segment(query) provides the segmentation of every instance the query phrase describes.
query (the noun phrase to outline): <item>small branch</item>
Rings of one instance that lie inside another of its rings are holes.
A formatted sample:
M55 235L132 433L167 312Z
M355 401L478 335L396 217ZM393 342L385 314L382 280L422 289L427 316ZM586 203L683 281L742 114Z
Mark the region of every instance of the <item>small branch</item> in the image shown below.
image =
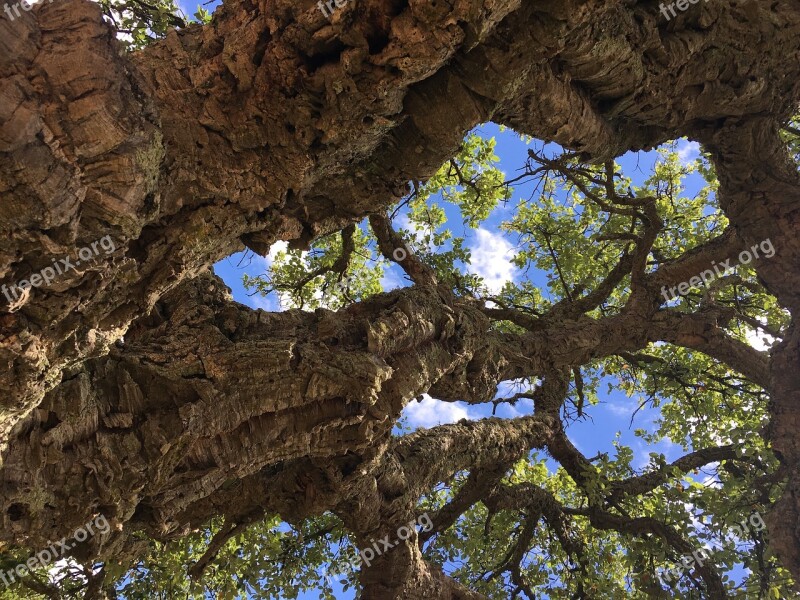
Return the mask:
M699 351L729 366L766 390L770 390L769 360L765 355L750 346L731 337L715 323L709 323L709 317L713 317L715 312L711 310L699 313L683 314L676 311L660 311L659 315L666 318L659 338L663 341ZM723 318L721 314L714 320L718 323Z
M782 127L784 130L794 135L800 136L800 129L798 129L792 126L787 124Z
M21 579L20 583L24 586L33 591L46 597L51 600L61 600L62 597L58 589L43 582L30 573L27 577Z
M455 171L460 184L463 186L467 186L472 188L475 192L477 197L480 198L481 196L481 191L478 187L472 180L465 178L455 159L451 159L449 162L450 165Z
M644 494L667 482L673 478L672 471L676 468L684 474L688 472L714 462L736 459L735 446L728 445L724 446L706 448L689 453L659 470L651 472L624 480L611 482L610 486L612 491L608 496L609 502L621 501L625 496Z
M403 239L391 226L389 219L383 214L376 214L369 217L369 222L378 241L379 248L383 256L388 260L395 262L401 266L406 273L416 284L421 285L433 286L437 285L437 279L432 269L413 254L406 245Z
M571 168L564 164L564 157L554 160L547 159L546 157L538 155L532 150L528 150L528 154L531 159L538 163L546 166L551 170L561 175L570 182L589 200L594 202L604 211L610 213L637 217L642 216L640 212L633 208L623 208L612 204L604 200L597 194L592 191L576 174L577 169ZM604 186L608 191L607 182L588 177L593 183ZM615 200L619 198L615 192L614 196ZM630 202L622 202L620 203L630 205Z
M297 284L296 288L300 289L317 277L331 272L337 273L341 276L345 273L349 265L351 257L355 249L354 232L355 234L355 225L351 224L342 231L342 253L332 265L320 267L305 277Z
M189 569L188 574L192 580L198 581L212 561L216 558L219 552L226 543L229 540L240 533L247 527L263 515L259 513L254 515L241 519L235 521L226 519L225 523L220 531L216 533L210 542L208 548L198 561Z
M690 543L686 541L676 529L656 519L649 517L634 517L620 516L595 507L584 509L565 509L565 513L588 517L593 527L603 530L612 530L621 533L643 538L653 535L659 537L669 544L679 555L688 555L695 549ZM706 585L708 597L723 600L729 598L721 577L715 567L709 563L697 564L696 569Z
M484 468L473 469L464 484L454 496L451 501L438 510L431 518L433 525L430 531L420 531L419 536L420 544L424 544L437 533L446 530L454 524L460 516L476 503L480 501L498 484L513 465L513 461L504 461L499 464L488 465Z
M582 376L580 367L573 367L572 371L575 383L576 391L578 397L577 412L578 419L583 416L583 410L585 402L584 387L584 382Z
M712 269L712 263L720 263L731 257L735 257L744 245L738 238L733 228L729 227L719 236L685 253L679 257L664 263L653 273L647 276L647 284L653 288L670 287L688 281L694 276L699 276L703 271Z
M549 233L542 229L540 231L544 237L548 250L548 252L555 266L566 298L570 304L573 302L573 297L559 262L558 257L551 244Z
M485 315L496 321L506 320L529 331L538 331L544 328L544 325L540 318L516 308L500 307L502 308L491 308L483 306L479 308ZM499 304L498 299L491 299L494 303Z

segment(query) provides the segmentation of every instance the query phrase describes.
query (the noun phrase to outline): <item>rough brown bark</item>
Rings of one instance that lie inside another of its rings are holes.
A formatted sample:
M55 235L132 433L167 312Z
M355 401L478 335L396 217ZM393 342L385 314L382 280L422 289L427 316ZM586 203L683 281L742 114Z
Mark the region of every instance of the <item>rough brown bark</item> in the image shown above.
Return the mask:
M719 316L711 312L704 318L657 313L638 320L627 316L602 320L559 321L536 332L515 336L491 333L488 319L470 303L449 298L447 290L414 288L379 296L340 313L291 311L276 314L254 311L230 301L219 279L208 276L183 285L157 303L152 315L137 322L107 357L93 359L72 370L31 415L16 426L13 439L31 439L6 451L2 474L4 503L16 507L5 515L5 530L10 539L25 539L33 546L69 533L99 510L130 532L139 527L164 540L212 517L219 508L205 499L270 467L301 458L332 458L346 451L359 453L385 440L407 401L431 389L442 397L479 402L490 400L498 382L527 373L584 362L594 357L639 350L652 340L669 339L695 345L700 332L709 337ZM239 498L231 515L247 515L260 508ZM735 364L736 354L720 355ZM70 519L56 518L69 509ZM104 457L98 464L85 458Z
M488 401L502 379L539 376L663 340L707 353L766 388L774 401L771 438L791 477L788 489L772 516L773 545L800 580L800 460L798 284L800 269L798 175L777 136L777 127L800 100L800 8L793 1L702 3L666 26L651 5L616 2L469 0L441 3L366 0L346 6L330 24L310 1L227 2L209 26L187 28L132 56L121 55L95 4L79 0L40 5L14 22L0 18L0 236L0 279L11 284L109 234L117 251L0 307L0 539L35 547L67 534L100 509L115 523L115 534L79 550L92 556L136 557L129 535L138 527L159 539L170 539L220 513L239 521L274 511L294 520L332 509L365 541L410 520L418 496L460 468L476 469L475 490L493 490L498 468L534 447L561 448L565 462L581 460L560 442L555 424L527 436L498 427L477 433L448 428L398 444L388 434L405 404L427 390L446 400ZM340 312L266 314L231 303L218 280L204 273L213 262L246 246L262 252L279 238L299 247L385 208L450 157L467 130L488 118L575 149L598 161L682 135L702 140L713 153L721 184L721 204L733 227L724 237L645 278L624 314L597 321L581 315L583 306L564 307L540 322L516 315L528 333L512 336L490 331L491 318L510 318L453 296L429 281L410 290L383 295ZM699 271L699 266L769 237L777 257L757 267L765 285L793 315L793 327L768 360L726 336L721 327L731 315L712 309L688 316L657 309L658 287ZM362 575L366 598L476 598L423 560L414 538ZM458 449L438 467L420 463L404 444L419 444L420 457ZM474 491L460 497L461 508L481 497Z
M774 448L789 473L789 482L783 496L769 516L773 546L797 577L800 567L800 378L797 367L800 356L800 237L800 174L780 137L775 122L767 119L755 118L732 122L718 132L709 132L705 140L714 154L720 180L720 203L747 247L769 238L776 250L775 259L761 262L757 272L766 287L793 316L785 338L771 352L768 386L772 398L770 438Z

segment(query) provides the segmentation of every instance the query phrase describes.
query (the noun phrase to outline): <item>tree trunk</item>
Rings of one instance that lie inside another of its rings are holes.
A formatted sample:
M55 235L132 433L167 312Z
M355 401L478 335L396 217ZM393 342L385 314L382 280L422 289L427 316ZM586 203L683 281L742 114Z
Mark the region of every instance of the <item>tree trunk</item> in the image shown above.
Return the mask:
M792 315L792 320L784 340L772 349L768 388L772 401L772 416L769 437L775 450L789 474L789 482L783 495L769 516L772 546L798 580L800 572L800 374L797 367L800 350L800 239L797 234L800 229L800 174L780 138L776 124L770 120L758 118L734 123L718 132L708 132L707 145L713 152L720 180L720 197L721 205L748 248L769 239L775 249L775 257L758 263L758 275L766 287Z
M800 264L798 175L776 133L800 98L800 8L796 2L713 2L665 25L651 5L597 1L460 0L456 2L373 0L351 3L329 22L311 1L225 2L209 26L192 25L131 56L121 53L96 4L81 0L39 4L17 20L0 19L0 235L0 277L9 288L108 236L115 248L53 278L51 284L20 291L0 307L0 540L41 548L103 512L114 524L114 533L78 549L87 556L134 560L139 549L129 536L138 527L157 539L174 539L219 513L238 521L271 511L296 520L328 510L359 515L348 522L362 542L412 519L415 500L457 469L510 461L534 447L556 446L556 424L537 422L528 432L482 431L506 440L495 453L466 431L454 446L442 446L453 429L418 439L426 463L389 435L404 406L427 390L446 400L489 401L502 379L541 376L662 340L698 350L727 363L767 389L774 401L771 440L790 474L790 485L771 517L774 547L800 581L800 379L795 368L800 351ZM498 333L481 307L432 284L380 295L344 310L269 314L231 303L220 281L206 273L212 264L245 246L263 254L278 239L304 249L312 240L382 211L453 155L467 130L489 119L563 145L598 161L684 135L702 140L712 152L721 183L720 202L736 233L682 264L707 261L723 249L771 238L778 254L758 268L765 285L794 316L790 334L767 361L722 334L714 311L679 317L657 309L658 288L676 272L663 271L646 281L647 294L620 316L597 320L566 313L521 335ZM421 559L416 536L380 558L362 577L366 598L479 598ZM427 463L443 449L455 455L441 467Z

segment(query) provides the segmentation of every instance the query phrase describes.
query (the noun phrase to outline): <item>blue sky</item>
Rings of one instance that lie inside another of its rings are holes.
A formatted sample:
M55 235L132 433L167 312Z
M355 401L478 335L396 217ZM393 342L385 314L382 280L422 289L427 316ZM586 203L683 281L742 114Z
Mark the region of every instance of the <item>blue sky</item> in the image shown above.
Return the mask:
M646 407L634 414L641 401L638 397L628 398L623 392L612 389L609 393L606 378L599 388L600 404L587 410L588 418L570 425L568 431L573 443L589 458L600 452L616 453L612 444L617 437L620 443L630 446L634 452L634 468L641 469L649 463L649 452L663 453L669 462L682 454L680 447L668 438L648 447L633 432L638 428L653 430L659 415L658 409ZM477 230L464 229L458 208L443 202L453 234L466 237L472 258L467 270L482 276L488 287L497 292L507 280L518 282L526 278L543 287L546 281L541 273L522 273L509 261L515 252L515 240L499 228L500 223L512 215L517 202L529 199L533 190L527 185L516 187L512 198L505 206L501 204ZM254 277L266 272L277 250L286 246L277 243L268 257L255 256L251 253L240 253L219 262L214 270L230 286L235 300L251 307L273 311L282 310L280 301L274 294L267 297L249 295L241 283L244 274ZM426 395L422 402L413 401L404 411L405 423L413 429L458 421L462 418L481 419L491 415L492 405L469 405L462 402L448 403L439 401ZM496 153L500 159L499 165L509 179L524 165L529 145L513 132L501 130L492 123L478 128L479 133L497 138ZM648 177L658 154L654 152L630 153L619 159L623 173L638 185ZM394 265L387 270L382 282L386 291L407 284L398 266ZM531 401L521 401L514 407L503 405L498 408L497 417L513 417L532 412ZM688 163L698 156L698 145L681 139L677 147L681 160ZM700 176L689 177L686 193L693 194L703 185ZM497 398L516 392L514 382L505 382L500 387ZM338 589L337 598L347 599L355 597ZM300 597L304 599L319 598L318 593L312 591ZM532 141L533 146L541 147L541 142Z
M517 201L528 198L531 190L525 186L518 186L511 201L504 206L500 205L477 230L463 229L457 207L444 203L454 234L466 237L472 258L467 270L482 276L488 287L496 292L507 281L530 280L539 285L546 285L540 273L523 273L510 262L515 250L515 240L499 228L500 223L511 216ZM634 447L642 442L631 433L637 427L650 429L659 412L652 409L639 410L631 426L630 420L640 401L613 390L609 395L601 395L601 404L590 411L591 420L574 424L570 430L574 443L589 457L600 451L610 451L613 438L608 432L620 430L622 436L621 441ZM221 261L215 267L215 271L231 288L235 300L252 307L271 311L282 310L280 301L274 294L264 297L251 295L242 285L243 274L254 277L266 272L276 251L286 246L280 243L273 246L272 256L260 257L250 252L237 254ZM483 418L491 415L491 405L473 406L461 402L451 403L440 402L428 396L423 402L412 402L404 413L411 427L429 427L466 418ZM528 145L511 131L500 132L496 126L489 124L477 129L483 134L497 138L496 153L500 159L500 166L509 178L524 164ZM639 184L649 175L656 156L654 152L644 153L630 153L619 160L623 167L623 173ZM383 282L385 291L407 284L399 268L393 264L384 275ZM513 417L531 410L530 404L520 401L515 409L504 405L498 408L497 416ZM697 144L681 141L678 148L683 159L688 161L697 157ZM499 390L498 397L509 395L516 389L513 382L505 382ZM678 448L672 448L666 439L662 446L652 450L677 454ZM700 188L699 176L694 183Z

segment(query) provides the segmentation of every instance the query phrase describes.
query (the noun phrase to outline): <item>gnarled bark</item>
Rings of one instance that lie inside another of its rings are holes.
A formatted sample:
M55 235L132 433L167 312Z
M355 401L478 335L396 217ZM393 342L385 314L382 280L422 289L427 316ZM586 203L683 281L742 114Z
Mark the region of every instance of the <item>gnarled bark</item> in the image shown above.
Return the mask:
M113 238L116 250L0 306L0 503L3 540L35 547L72 531L99 510L115 523L114 533L75 550L94 557L136 558L130 534L139 528L158 539L171 539L221 513L240 523L273 511L295 520L333 509L352 528L361 544L410 520L420 495L459 469L470 469L471 484L435 522L442 528L480 499L515 505L497 485L503 468L534 447L549 447L579 482L585 462L553 422L564 396L555 385L568 370L594 359L638 351L650 342L664 341L707 353L768 390L774 403L771 440L790 474L789 487L772 516L773 545L800 580L800 474L797 359L800 354L798 176L776 132L800 99L800 9L793 1L702 3L666 25L650 5L599 1L460 0L444 3L369 0L349 3L329 22L311 1L226 2L209 26L191 26L133 55L121 54L96 5L82 0L59 0L0 23L0 235L0 277L10 286L105 236ZM384 209L450 157L469 128L489 119L564 145L598 162L684 134L702 141L712 152L720 181L720 202L733 227L722 237L649 275L643 266L658 226L654 218L636 253L624 258L604 288L539 318L453 296L417 270L417 287L382 295L339 312L265 314L230 302L218 280L205 274L212 263L245 246L263 253L277 239L299 247L368 216L379 227ZM659 287L681 281L711 262L769 237L777 250L775 258L756 265L764 285L792 313L793 325L768 360L723 333L731 314L714 306L686 316L660 307ZM526 420L451 426L396 442L389 434L404 405L427 390L446 400L491 401L499 380L544 376L538 414ZM414 536L361 575L366 597L477 598L423 560ZM632 299L618 315L596 320L585 316L629 273L633 279ZM564 512L540 501L541 514L569 544ZM586 514L600 526L630 527L598 509ZM526 332L499 334L491 322L509 319ZM429 456L445 454L451 459L432 465Z

